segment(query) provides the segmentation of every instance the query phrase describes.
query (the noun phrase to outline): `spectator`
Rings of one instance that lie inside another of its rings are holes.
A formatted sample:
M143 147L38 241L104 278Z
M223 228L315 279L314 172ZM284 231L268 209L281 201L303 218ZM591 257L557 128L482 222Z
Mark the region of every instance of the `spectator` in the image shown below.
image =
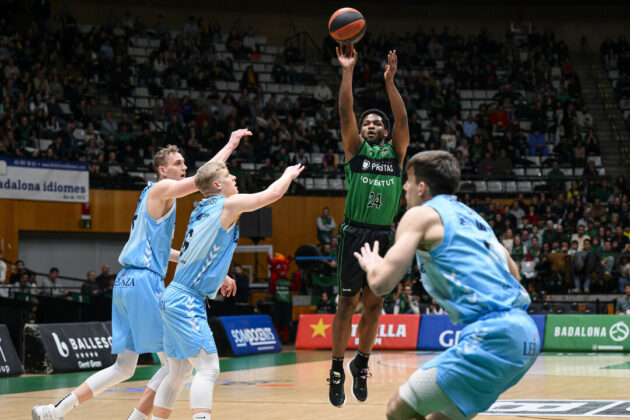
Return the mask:
M52 267L49 271L49 273L47 277L43 279L39 285L41 295L47 295L55 297L67 296L71 292L68 290L64 290L61 282L58 278L59 272L58 268Z
M563 192L565 188L565 175L563 171L559 167L558 161L554 161L553 164L552 169L547 175L547 184L552 194L557 194Z
M393 314L420 314L419 304L415 297L412 294L412 289L411 285L405 285L403 289L403 293L399 296L395 303L394 310Z
M100 129L101 133L105 136L114 135L118 132L118 125L116 121L114 121L111 112L106 112L105 117L101 122L101 126Z
M624 291L625 295L617 300L615 310L616 314L621 315L625 314L630 316L630 284L626 284L624 287Z
M232 298L231 298L234 303L241 305L248 305L250 300L250 296L249 285L250 281L248 277L243 272L241 264L235 264L233 270L232 276L236 283L237 288L236 295Z
M96 282L96 275L94 271L87 271L86 282L82 285L81 289L81 293L85 295L92 295L92 296L100 294L102 290Z
M23 261L18 259L12 267L12 274L10 278L10 284L15 284L19 282L20 280L21 275L23 274L25 270L25 266Z
M574 233L571 237L571 241L577 241L578 245L578 250L581 251L583 250L583 245L585 240L589 240L590 242L591 237L586 234L585 233L585 228L583 224L581 224L577 226L577 233Z
M110 267L108 264L104 264L103 266L102 264L102 270L101 272L95 279L96 284L103 290L104 290L109 286L110 280L114 276L110 275Z
M318 101L324 104L327 104L332 101L333 97L332 92L325 80L321 80L317 87L315 89L314 94L314 98Z
M0 248L0 285L5 285L6 281L7 266L3 259L3 252Z
M548 150L545 138L543 134L541 134L539 129L535 129L530 135L529 140L529 156L535 156L539 155L546 156L548 155Z
M33 294L37 294L37 289L33 287L33 285L29 282L29 278L30 274L26 271L21 273L18 283L13 285L13 292L16 293Z
M326 292L322 292L320 300L317 305L316 313L321 314L334 314L336 311L335 304L331 301L330 301L327 293Z
M465 120L462 126L462 127L464 135L467 139L471 139L472 138L476 135L478 130L478 126L476 122L473 120L473 116L472 113L468 113L466 121Z
M590 287L593 273L597 268L599 258L591 249L591 243L590 239L585 239L583 242L583 249L575 254L573 261L572 272L573 272L574 286L573 292L578 294L581 290L583 279L583 287L584 293L590 293Z
M330 215L328 206L322 209L322 214L318 217L316 222L317 226L317 233L318 239L322 244L326 243L330 243L332 237L334 233L336 226L334 218Z
M440 314L438 315L445 314L444 308L440 307L436 300L432 298L430 303L425 312L427 314Z

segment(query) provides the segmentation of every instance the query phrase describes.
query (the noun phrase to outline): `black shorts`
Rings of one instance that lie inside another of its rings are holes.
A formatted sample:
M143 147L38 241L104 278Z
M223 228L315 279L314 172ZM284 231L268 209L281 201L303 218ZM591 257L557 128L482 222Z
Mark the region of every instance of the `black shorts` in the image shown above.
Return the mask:
M379 255L384 256L389 248L393 245L395 236L395 231L389 227L383 226L376 226L356 223L347 221L343 221L339 226L339 237L337 257L337 276L339 292L342 296L351 297L360 292L367 283L366 274L361 268L353 252L360 252L361 247L367 242L371 245L378 240L379 242Z

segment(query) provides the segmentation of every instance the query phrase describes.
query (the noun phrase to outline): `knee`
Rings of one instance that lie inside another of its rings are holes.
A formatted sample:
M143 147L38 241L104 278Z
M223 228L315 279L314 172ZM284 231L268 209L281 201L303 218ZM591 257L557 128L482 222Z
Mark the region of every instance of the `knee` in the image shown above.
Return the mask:
M120 376L124 378L123 380L129 379L133 376L136 367L135 364L127 363L122 363L118 360L117 360L114 365L115 369L119 372Z
M350 298L340 297L339 300L337 311L340 315L345 316L351 316L355 312L358 301L354 297Z
M400 418L398 415L397 405L395 399L395 398L390 399L390 400L387 405L386 412L386 416L387 420L397 420Z

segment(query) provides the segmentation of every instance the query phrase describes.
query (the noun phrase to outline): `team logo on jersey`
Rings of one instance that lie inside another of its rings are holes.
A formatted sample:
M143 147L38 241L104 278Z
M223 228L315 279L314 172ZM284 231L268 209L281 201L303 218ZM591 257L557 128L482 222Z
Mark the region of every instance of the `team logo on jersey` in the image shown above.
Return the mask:
M389 150L387 149L382 149L380 153L381 156L384 156L388 154L389 152Z
M370 166L370 164L369 159L368 161L367 159L363 161L362 168L363 170L367 170Z

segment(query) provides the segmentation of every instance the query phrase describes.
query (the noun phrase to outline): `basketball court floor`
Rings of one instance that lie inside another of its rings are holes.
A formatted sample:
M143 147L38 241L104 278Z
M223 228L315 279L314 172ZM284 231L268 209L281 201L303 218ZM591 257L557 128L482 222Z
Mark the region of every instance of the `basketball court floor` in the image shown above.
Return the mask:
M349 388L351 383L346 382L347 402L341 409L331 407L327 399L327 386L330 351L297 351L290 349L281 353L252 356L221 360L221 374L214 390L213 419L247 420L284 419L312 420L319 419L384 419L386 403L399 384L405 381L412 372L437 353L425 352L375 352L370 362L373 377L370 381L368 402L359 403L352 398ZM499 401L487 412L476 418L489 420L512 419L575 419L630 418L630 354L545 353L538 358L535 364L521 382L501 396ZM55 402L90 375L91 371L78 373L46 375L24 375L20 377L0 379L0 419L30 420L32 405ZM143 386L157 368L156 366L139 367L132 379L105 392L98 398L83 405L66 416L64 420L87 419L126 419L141 394ZM171 419L190 419L188 401L189 383L179 397ZM354 352L348 352L346 357L353 357Z

